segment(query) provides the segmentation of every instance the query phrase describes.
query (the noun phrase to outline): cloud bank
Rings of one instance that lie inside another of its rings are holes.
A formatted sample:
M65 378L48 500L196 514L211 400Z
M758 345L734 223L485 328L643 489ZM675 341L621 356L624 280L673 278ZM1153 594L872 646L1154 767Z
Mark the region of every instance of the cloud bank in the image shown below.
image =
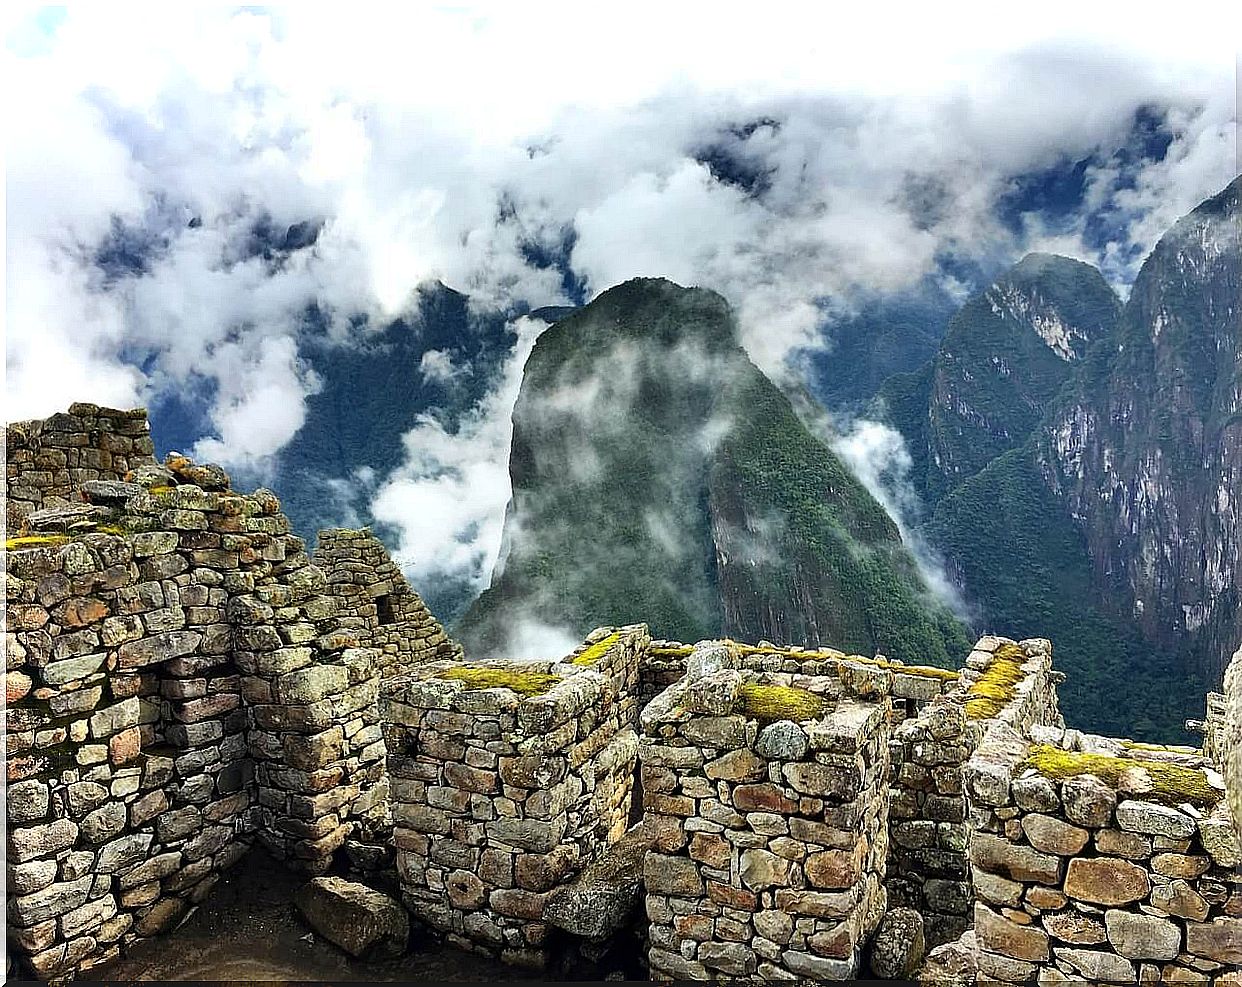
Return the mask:
M360 330L406 312L416 286L437 277L483 306L510 311L577 300L639 274L716 288L737 307L747 352L769 374L797 375L800 353L831 344L831 322L862 292L901 291L952 258L1015 257L1028 249L1053 249L1099 263L1122 288L1168 222L1226 183L1237 169L1234 58L1228 33L1201 29L1223 12L1209 6L1149 25L1138 15L1123 23L1055 3L1016 33L985 7L951 25L935 11L916 13L897 31L884 13L851 15L776 4L763 12L774 37L757 42L752 18L663 7L613 17L567 8L428 8L344 21L327 10L76 6L60 14L19 8L5 37L10 106L7 194L6 402L10 419L45 415L78 399L127 406L193 386L211 397L199 456L254 468L298 430L319 381L300 355L310 307L343 346ZM494 563L508 490L506 426L522 361L536 330L518 325L507 368L465 427L449 433L430 414L406 439L406 466L380 483L374 513L403 531L402 554L417 573L480 576ZM1067 209L998 210L1022 177L1085 160L1082 195ZM1121 154L1142 111L1163 137L1160 155ZM442 379L471 370L429 352L421 372Z

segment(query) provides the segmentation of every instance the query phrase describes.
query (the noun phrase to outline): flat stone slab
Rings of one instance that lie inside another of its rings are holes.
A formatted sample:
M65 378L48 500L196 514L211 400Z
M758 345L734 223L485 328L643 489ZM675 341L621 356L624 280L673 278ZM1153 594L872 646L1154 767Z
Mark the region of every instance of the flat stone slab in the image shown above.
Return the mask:
M606 851L600 859L581 873L574 881L551 892L544 908L543 920L574 935L593 941L601 941L619 932L631 919L640 905L644 894L643 861L654 840L654 831L640 823L632 828Z
M295 897L295 903L309 924L323 936L353 956L371 958L396 957L405 953L409 931L408 915L402 905L391 897L362 884L335 877L317 877L299 889Z

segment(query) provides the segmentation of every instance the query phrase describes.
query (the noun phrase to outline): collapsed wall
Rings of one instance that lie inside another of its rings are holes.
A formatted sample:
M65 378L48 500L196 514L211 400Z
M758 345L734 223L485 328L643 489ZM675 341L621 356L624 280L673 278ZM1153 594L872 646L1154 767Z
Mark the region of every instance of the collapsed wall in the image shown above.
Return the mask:
M6 526L10 533L17 531L26 515L45 506L53 507L76 501L78 488L85 482L95 480L121 480L130 469L153 463L154 448L145 409L116 410L85 403L71 404L68 413L58 413L46 419L9 423L5 428L6 464Z
M405 674L415 665L436 660L460 660L463 656L462 647L450 638L420 597L411 587L380 541L367 529L336 528L319 531L313 562L326 574L329 592L339 600L337 614L339 625L352 631L362 645L377 650L380 675L384 678Z

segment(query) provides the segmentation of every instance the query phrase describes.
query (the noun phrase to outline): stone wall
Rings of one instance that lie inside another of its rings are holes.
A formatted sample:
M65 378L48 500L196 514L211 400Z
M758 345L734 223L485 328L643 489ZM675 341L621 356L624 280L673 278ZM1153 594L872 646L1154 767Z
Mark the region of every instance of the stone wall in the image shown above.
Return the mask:
M1242 855L1224 803L1221 780L1204 757L1176 749L1160 749L1036 725L1029 740L1001 722L991 728L965 770L974 818L971 854L975 903L974 926L981 977L1004 983L1049 982L1136 983L1234 983L1242 955L1242 890L1237 871Z
M1206 699L1206 716L1203 726L1204 740L1203 753L1221 766L1227 790L1227 797L1233 816L1242 832L1242 752L1242 710L1242 647L1234 655L1225 672L1221 693L1209 693Z
M91 480L120 480L133 467L153 463L153 448L145 409L115 410L77 402L67 412L54 415L47 419L10 423L5 428L7 468L6 481L6 523L10 533L16 531L27 514L44 506L59 506L76 499L77 490L85 482Z
M378 670L383 678L404 674L414 665L434 660L461 660L462 646L448 638L443 628L409 584L380 541L367 529L339 529L320 530L313 561L327 575L329 592L338 598L340 626L350 628L364 646L376 649L379 654Z
M166 466L142 465L132 471L139 483L87 479L76 502L30 512L6 553L7 789L10 940L42 977L62 978L112 958L125 943L168 929L209 892L221 871L240 859L257 836L292 864L314 873L326 869L341 839L387 813L384 746L379 724L377 656L336 626L336 603L269 491L246 496L231 491L225 471L171 456Z
M738 648L720 641L699 645L687 660L687 675L643 710L640 756L646 825L653 831L654 848L645 859L646 905L650 926L649 964L653 977L697 980L772 979L846 979L857 971L861 944L884 912L883 872L887 840L887 761L890 717L887 696L873 702L837 698L839 682L820 676L742 670Z
M926 940L930 947L957 938L971 925L973 906L968 857L971 828L968 797L962 783L962 770L987 730L997 721L1026 731L1037 725L1060 725L1056 689L1057 675L1051 668L1051 645L1041 638L1019 642L988 635L980 639L969 654L959 682L955 680L927 704L896 727L891 746L891 832L888 872L890 903L911 906L923 916Z
M619 630L601 629L579 650L559 661L432 662L384 683L385 732L388 743L397 867L403 900L412 913L458 946L490 954L519 965L540 967L546 962L548 926L542 915L551 891L593 863L627 829L637 741L628 718L636 707L638 655L648 642L642 625Z

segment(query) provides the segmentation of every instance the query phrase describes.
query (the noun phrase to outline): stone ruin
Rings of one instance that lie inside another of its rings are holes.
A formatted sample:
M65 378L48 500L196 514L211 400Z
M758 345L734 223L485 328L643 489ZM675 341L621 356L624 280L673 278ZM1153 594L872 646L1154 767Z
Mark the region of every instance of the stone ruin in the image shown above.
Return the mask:
M1053 982L1242 984L1242 650L1227 671L1223 693L1208 695L1201 747L1158 747L1067 730L1058 709L1051 643L986 636L952 672L820 648L652 641L644 625L597 629L571 654L538 661L469 660L435 620L370 531L327 530L310 556L270 491L234 492L225 471L174 454L157 464L144 413L77 404L65 415L7 426L6 664L8 933L9 946L39 978L63 982L109 961L134 942L173 929L257 842L289 867L342 885L352 908L385 900L453 945L540 970L569 953L589 959L640 951L651 979L831 982L870 974L942 984ZM340 880L345 873L385 895Z

